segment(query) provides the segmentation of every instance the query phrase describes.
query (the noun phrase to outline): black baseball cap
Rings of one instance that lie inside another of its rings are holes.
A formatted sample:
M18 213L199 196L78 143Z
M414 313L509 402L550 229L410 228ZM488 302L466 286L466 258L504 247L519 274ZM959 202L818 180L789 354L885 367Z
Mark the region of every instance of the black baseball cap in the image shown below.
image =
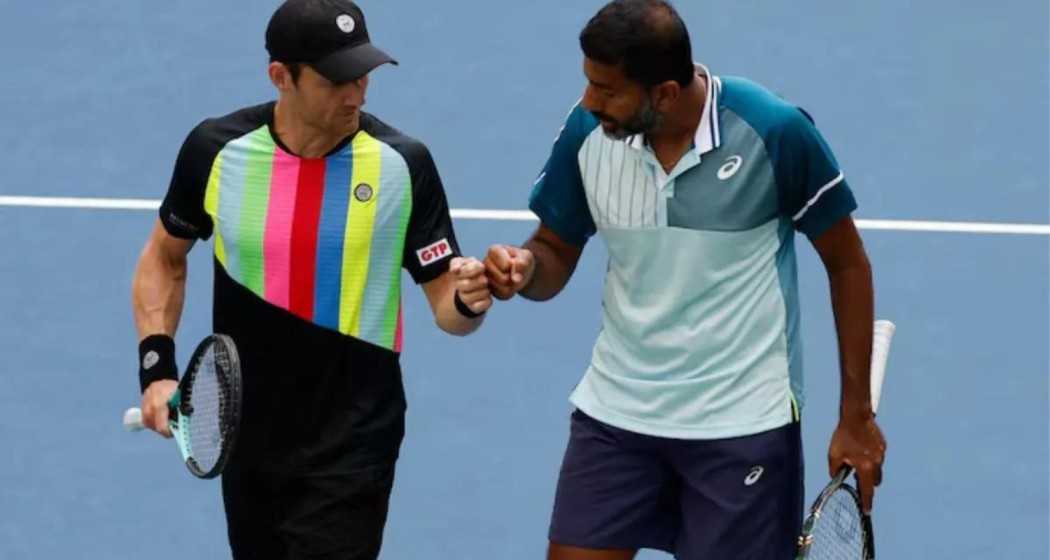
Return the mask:
M266 30L266 47L272 60L287 63L306 63L332 83L341 84L358 79L384 63L398 64L389 55L372 45L366 26L363 11L351 0L286 0L273 15Z

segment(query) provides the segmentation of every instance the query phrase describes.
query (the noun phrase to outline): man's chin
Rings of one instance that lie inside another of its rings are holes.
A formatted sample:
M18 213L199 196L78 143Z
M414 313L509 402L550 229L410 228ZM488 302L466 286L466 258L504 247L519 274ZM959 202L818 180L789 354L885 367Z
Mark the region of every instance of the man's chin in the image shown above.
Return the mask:
M618 125L608 124L602 121L601 125L603 132L607 137L613 140L624 140L633 134Z
M603 128L602 131L605 132L605 137L611 140L626 140L635 135L622 128L617 128L610 130L607 128Z
M337 132L344 133L356 131L360 124L360 113L353 114L341 114L327 121L327 123L333 132Z

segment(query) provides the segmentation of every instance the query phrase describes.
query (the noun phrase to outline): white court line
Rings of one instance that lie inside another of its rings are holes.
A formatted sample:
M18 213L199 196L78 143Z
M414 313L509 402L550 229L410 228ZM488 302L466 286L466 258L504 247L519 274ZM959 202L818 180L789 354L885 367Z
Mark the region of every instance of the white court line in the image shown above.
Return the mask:
M967 233L1038 235L1050 235L1050 225L998 223L929 221L894 220L856 219L856 223L859 229L934 232Z
M896 220L856 219L858 228L872 230L993 234L1035 235L1050 236L1050 225L1035 224ZM0 207L22 207L127 210L156 210L160 204L160 200L140 199L89 198L22 196L0 196ZM453 218L461 219L507 221L537 221L537 217L530 211L474 209L453 209L451 213Z
M62 208L89 209L138 210L155 210L159 208L160 200L134 199L84 198L50 197L28 196L0 196L0 206L17 207Z

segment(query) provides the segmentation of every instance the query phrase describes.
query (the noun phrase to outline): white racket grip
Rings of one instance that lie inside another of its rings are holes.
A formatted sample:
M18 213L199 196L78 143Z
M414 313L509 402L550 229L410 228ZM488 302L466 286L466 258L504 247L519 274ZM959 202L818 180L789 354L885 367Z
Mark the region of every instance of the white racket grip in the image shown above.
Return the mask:
M877 412L879 406L890 346L895 332L895 324L887 320L877 320L874 325L870 375L872 407L873 412Z
M125 429L132 432L139 431L145 428L142 422L142 413L140 408L136 407L133 407L126 410L123 417L123 424Z

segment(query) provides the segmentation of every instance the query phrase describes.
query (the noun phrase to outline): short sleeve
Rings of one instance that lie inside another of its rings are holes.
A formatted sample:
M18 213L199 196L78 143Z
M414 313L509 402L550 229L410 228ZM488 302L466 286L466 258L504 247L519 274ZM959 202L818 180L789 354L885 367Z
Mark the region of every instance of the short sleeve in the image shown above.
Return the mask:
M791 218L796 228L812 239L817 238L836 222L849 215L857 208L856 200L836 159L827 143L815 126L810 116L799 108L783 124L775 141L777 145L775 166L780 197L780 209L782 214Z
M435 279L447 271L453 258L461 254L455 234L445 191L437 169L429 150L421 143L413 142L402 152L409 166L412 183L412 209L407 231L402 265L419 285Z
M179 152L168 190L159 210L159 217L166 230L173 236L185 239L206 239L211 236L213 228L211 217L205 211L204 199L211 168L217 155L216 143L208 137L208 121L199 125L188 135Z
M567 243L581 247L597 231L588 205L581 175L578 154L587 137L599 125L596 118L577 104L569 115L555 143L547 162L533 187L528 206L540 219L543 225L551 230Z

